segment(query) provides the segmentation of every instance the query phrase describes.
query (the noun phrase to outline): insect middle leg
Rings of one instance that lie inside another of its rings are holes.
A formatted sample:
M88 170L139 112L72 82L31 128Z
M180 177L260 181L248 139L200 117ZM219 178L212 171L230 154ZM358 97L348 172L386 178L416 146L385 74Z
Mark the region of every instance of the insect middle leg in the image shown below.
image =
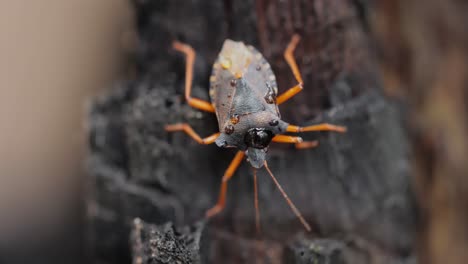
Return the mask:
M186 44L176 41L172 44L174 49L183 53L186 55L186 68L185 91L185 98L189 105L197 109L198 109L213 113L216 112L212 104L206 101L199 99L191 97L191 92L193 76L193 66L196 54L192 47Z
M296 61L293 55L295 49L300 39L300 37L298 34L294 34L284 53L285 60L286 60L294 75L296 80L297 80L298 84L289 89L282 94L277 97L277 104L279 105L291 98L298 93L303 89L303 80L298 68Z
M303 141L301 137L290 136L286 135L275 135L277 136L273 137L272 142L283 143L293 143L297 149L303 149L312 148L318 146L318 141Z
M301 132L320 131L331 131L343 133L347 130L345 126L339 126L326 123L323 123L319 124L303 127L291 125L288 125L286 131L289 132L297 133Z
M206 217L209 218L217 214L223 210L225 206L227 189L227 183L229 180L234 174L237 169L241 163L245 155L243 151L238 151L234 158L225 172L223 177L218 200L215 206L214 206L206 212Z
M165 130L169 132L183 131L200 144L210 144L214 143L217 138L219 137L220 133L216 133L204 138L202 138L193 130L189 124L185 123L181 123L179 124L175 124L167 125L165 126Z

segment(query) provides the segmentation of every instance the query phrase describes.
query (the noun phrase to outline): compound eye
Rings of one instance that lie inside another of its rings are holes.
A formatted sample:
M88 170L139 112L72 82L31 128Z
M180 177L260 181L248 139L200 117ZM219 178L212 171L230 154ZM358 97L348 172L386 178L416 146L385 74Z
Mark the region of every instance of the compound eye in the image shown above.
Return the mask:
M249 130L248 130L245 136L245 140L244 140L247 145L247 146L255 148L260 149L266 148L272 140L273 134L271 131L261 128L253 128Z

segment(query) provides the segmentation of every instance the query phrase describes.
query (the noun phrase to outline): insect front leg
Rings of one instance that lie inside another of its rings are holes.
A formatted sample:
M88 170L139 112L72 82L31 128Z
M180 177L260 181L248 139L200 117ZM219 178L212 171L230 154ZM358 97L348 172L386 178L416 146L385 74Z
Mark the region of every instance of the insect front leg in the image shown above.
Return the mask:
M183 53L186 55L186 68L185 91L185 98L189 105L197 109L213 113L216 112L212 104L206 101L199 99L191 97L191 92L193 76L193 67L196 54L192 47L186 44L176 41L172 44L174 49Z
M169 132L183 131L200 144L210 144L214 143L217 138L219 137L220 133L216 133L204 138L202 138L193 130L189 124L185 123L181 123L179 124L175 124L167 125L165 126L165 130Z
M225 206L227 189L227 183L229 180L234 174L237 169L240 165L245 155L243 151L238 151L229 166L225 172L223 177L222 179L222 183L220 188L219 197L217 202L215 206L214 206L206 212L206 218L210 218L217 214L223 210Z
M294 34L284 53L285 60L286 60L294 75L298 83L298 84L293 87L289 89L285 92L277 97L277 104L279 105L283 103L291 98L298 93L303 89L303 80L299 70L295 59L293 55L295 49L300 39L300 35Z

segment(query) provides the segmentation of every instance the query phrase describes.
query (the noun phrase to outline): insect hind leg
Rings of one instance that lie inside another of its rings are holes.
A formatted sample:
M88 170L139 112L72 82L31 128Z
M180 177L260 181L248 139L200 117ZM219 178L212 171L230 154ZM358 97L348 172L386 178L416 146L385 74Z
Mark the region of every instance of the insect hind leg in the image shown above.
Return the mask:
M277 104L279 105L285 102L294 96L298 93L303 89L303 80L299 70L295 59L293 54L296 47L301 37L297 34L294 34L290 42L284 52L284 57L292 71L298 84L289 89L282 94L277 97Z
M186 67L185 90L185 98L189 105L197 109L213 113L216 112L212 104L206 101L196 98L191 98L191 92L193 77L193 67L196 54L192 47L186 44L176 41L172 45L175 50L176 50L185 54L186 58Z

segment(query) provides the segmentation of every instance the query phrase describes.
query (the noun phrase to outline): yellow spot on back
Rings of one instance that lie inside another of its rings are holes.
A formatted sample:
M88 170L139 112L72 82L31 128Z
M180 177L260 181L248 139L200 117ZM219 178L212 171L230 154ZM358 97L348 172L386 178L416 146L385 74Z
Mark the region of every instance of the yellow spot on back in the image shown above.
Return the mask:
M224 42L223 47L219 55L219 60L221 65L223 69L228 70L235 76L239 74L243 75L248 68L253 59L252 51L247 48L243 42L239 42L233 41L228 39Z
M237 72L236 74L235 72L235 78L239 79L240 78L241 78L243 74L241 72Z
M247 68L249 67L247 66L249 66L251 62L251 58L250 57L246 59L244 67Z
M221 61L221 65L223 69L229 69L231 66L231 60L228 58L222 58Z
M239 117L238 116L234 116L230 118L230 122L233 124L237 124L239 121Z
M209 80L211 81L209 82L214 82L216 80L216 76L215 75L211 75Z

